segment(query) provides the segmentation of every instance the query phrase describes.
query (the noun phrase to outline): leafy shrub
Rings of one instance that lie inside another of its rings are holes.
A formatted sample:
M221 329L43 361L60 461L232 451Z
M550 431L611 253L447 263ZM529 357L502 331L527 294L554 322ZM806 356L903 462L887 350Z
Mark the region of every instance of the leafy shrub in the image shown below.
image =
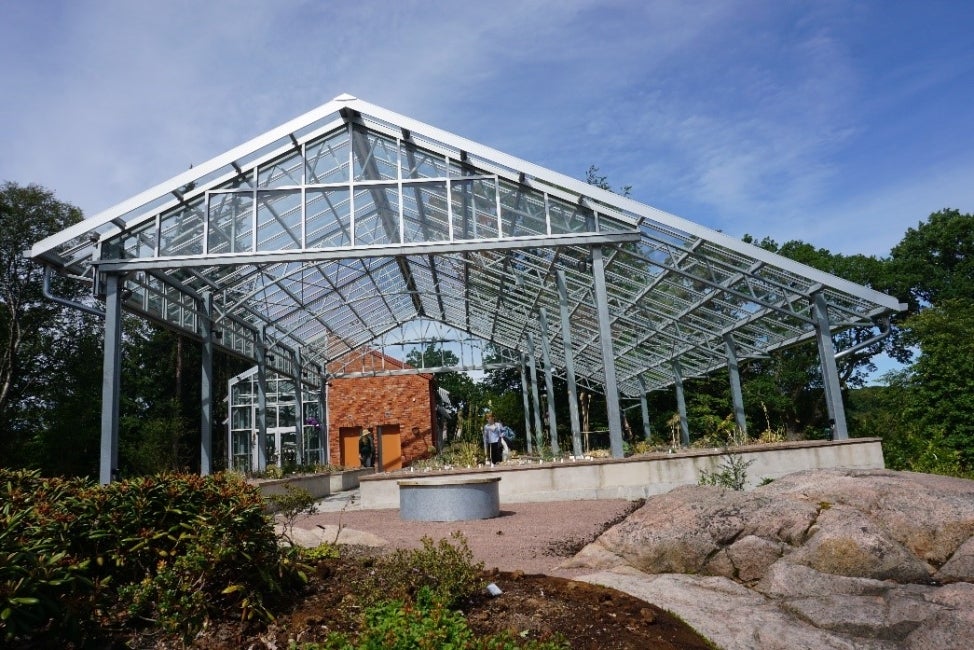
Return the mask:
M307 548L298 547L299 556L303 562L312 563L323 560L332 559L336 559L340 557L340 551L338 546L324 542L315 547Z
M291 537L296 518L303 514L309 515L314 513L316 508L314 498L306 489L289 484L284 486L284 493L271 495L266 499L283 520L283 536L291 546L295 546Z
M16 474L0 469L0 483L7 492L2 515L18 527L7 529L1 540L4 562L0 567L0 597L10 611L0 622L5 638L29 639L66 632L82 636L98 635L98 626L118 627L147 621L188 635L200 627L211 613L238 609L243 619L270 617L264 602L301 577L293 556L280 551L259 490L228 474L205 477L173 474L132 479L98 487L87 480L41 479L35 474ZM8 568L8 559L22 560L14 566L26 567L31 580L22 580Z
M385 600L397 600L411 601L422 588L427 588L431 596L449 607L457 605L465 598L483 589L485 585L482 577L483 563L473 563L473 556L462 533L455 531L451 537L452 541L442 538L437 544L429 537L422 537L422 549L400 549L389 555L378 558L373 570L361 586L363 602L369 605Z
M77 622L87 617L92 608L90 595L99 587L89 577L89 560L72 557L62 549L55 533L57 522L45 522L39 512L49 509L51 504L68 495L77 481L43 480L36 471L13 471L0 469L0 565L0 637L5 643L34 637L42 632L55 637L77 638L80 634Z
M740 454L724 454L723 459L718 468L712 471L703 470L698 481L698 485L709 485L727 488L743 492L747 479L747 469L755 460L745 461Z

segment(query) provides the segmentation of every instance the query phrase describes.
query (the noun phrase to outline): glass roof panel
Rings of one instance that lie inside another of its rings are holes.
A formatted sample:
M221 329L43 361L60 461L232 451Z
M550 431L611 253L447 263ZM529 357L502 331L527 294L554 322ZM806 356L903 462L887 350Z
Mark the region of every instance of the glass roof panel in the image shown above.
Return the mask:
M635 394L641 372L652 389L672 383L672 361L679 359L688 376L723 364L723 334L732 334L747 357L813 337L811 302L822 291L833 328L856 326L899 309L894 299L737 241L720 233L351 98L340 98L35 245L31 255L56 269L91 277L93 268L123 271L132 294L125 306L198 337L200 299L205 291L213 294L222 347L252 357L255 332L266 326L273 341L301 350L308 363L324 362L416 317L432 318L512 350L524 350L526 332L540 337L539 312L546 309L556 372L564 365L556 272L565 274L574 359L580 385L593 386L604 379L599 320L595 305L592 246L602 246L611 332L622 393ZM632 233L639 241L600 237L591 233Z

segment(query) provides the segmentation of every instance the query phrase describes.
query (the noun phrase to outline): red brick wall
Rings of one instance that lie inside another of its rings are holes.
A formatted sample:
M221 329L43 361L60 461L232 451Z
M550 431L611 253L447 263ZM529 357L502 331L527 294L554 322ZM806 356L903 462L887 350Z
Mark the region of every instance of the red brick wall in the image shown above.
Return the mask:
M333 463L338 463L340 458L339 430L343 427L371 427L375 433L376 428L388 425L399 425L403 464L407 466L416 460L435 454L433 431L435 426L435 397L431 375L412 374L329 380L328 390L328 424L330 457ZM402 367L401 363L386 357L384 361L386 368L393 364L397 367ZM365 354L380 356L376 351Z

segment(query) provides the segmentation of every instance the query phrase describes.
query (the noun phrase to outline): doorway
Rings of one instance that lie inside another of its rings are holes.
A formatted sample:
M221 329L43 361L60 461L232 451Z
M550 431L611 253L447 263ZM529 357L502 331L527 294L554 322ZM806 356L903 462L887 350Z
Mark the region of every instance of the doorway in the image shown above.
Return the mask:
M362 428L360 427L340 427L339 431L340 445L340 466L347 468L352 468L361 467L361 465L358 448L358 442Z
M392 425L384 425L377 427L380 441L379 448L379 453L376 464L380 464L381 470L386 472L402 469L403 465L402 460L402 448L400 432L400 428L398 424Z

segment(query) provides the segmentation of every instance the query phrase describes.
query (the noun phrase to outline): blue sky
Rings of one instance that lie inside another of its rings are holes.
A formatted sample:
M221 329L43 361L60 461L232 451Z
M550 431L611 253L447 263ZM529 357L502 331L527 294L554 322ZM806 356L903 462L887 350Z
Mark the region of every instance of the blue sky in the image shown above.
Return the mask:
M633 198L729 234L803 240L836 252L887 255L907 229L945 206L974 213L974 2L815 1L681 2L552 0L548 1L267 1L0 0L0 180L40 184L92 215L345 92L579 179L595 163L614 186L631 185Z

